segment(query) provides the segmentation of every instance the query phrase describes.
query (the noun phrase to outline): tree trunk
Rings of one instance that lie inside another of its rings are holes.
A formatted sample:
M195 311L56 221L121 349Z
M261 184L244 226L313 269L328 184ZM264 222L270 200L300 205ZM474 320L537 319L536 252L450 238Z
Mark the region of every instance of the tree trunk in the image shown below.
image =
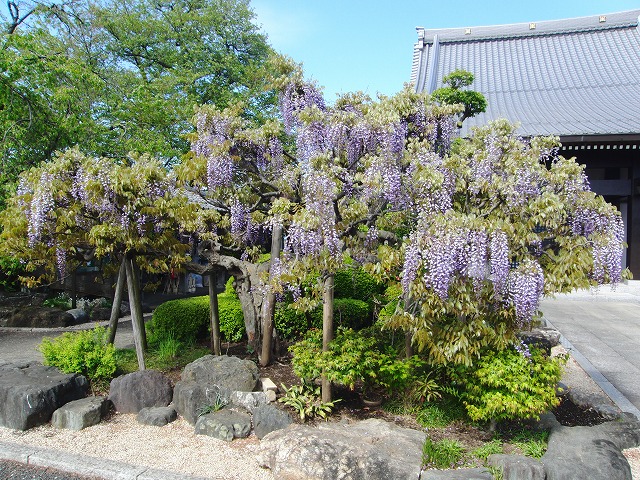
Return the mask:
M145 348L146 340L143 340L144 334L144 322L142 318L140 318L141 312L141 305L136 305L139 301L139 297L136 292L136 277L132 262L130 258L126 258L125 267L128 291L131 310L132 322L136 352L139 368L139 370L145 370L145 364L143 352ZM142 324L142 329L140 328L140 324Z
M268 264L255 264L219 253L220 246L211 241L202 241L198 247L198 254L208 262L204 265L193 262L187 264L187 270L204 275L213 272L225 271L235 278L235 289L239 299L243 313L245 326L249 345L260 354L262 343L260 332L262 325L261 319L263 296L260 288L256 288L261 284L260 279L262 272L268 268Z
M71 291L72 289L71 300L71 308L73 309L77 308L77 267L73 269L72 276L72 284Z
M333 321L334 297L334 275L329 275L324 279L323 292L323 346L322 351L325 352L329 350L329 342L334 338ZM322 402L331 402L332 398L331 382L327 380L326 376L323 373L322 380Z
M275 301L275 294L270 287L268 293L263 303L262 308L262 320L263 324L262 333L262 351L260 357L260 366L266 366L271 363L271 356L273 348L273 333L274 323ZM272 238L270 268L270 280L272 277L275 260L279 260L281 248L283 230L281 225L274 225L273 229Z
M125 265L126 257L124 257L121 263L118 276L112 307L109 325L109 335L108 344L114 344L118 324L118 320L120 315L120 311L126 278L126 270Z
M214 355L221 355L220 324L218 302L218 294L216 290L217 280L217 274L213 272L209 274L209 292L210 312L211 334L211 348Z
M405 334L405 355L407 359L411 358L414 354L414 351L412 341L412 333L408 330Z

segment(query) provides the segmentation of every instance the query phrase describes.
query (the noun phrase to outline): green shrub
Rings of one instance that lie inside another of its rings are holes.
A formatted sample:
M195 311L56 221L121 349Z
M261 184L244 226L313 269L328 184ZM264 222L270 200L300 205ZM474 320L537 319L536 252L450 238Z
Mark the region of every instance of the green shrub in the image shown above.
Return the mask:
M245 329L244 318L240 302L237 296L218 295L218 305L220 321L220 331L222 336L226 341L233 342L237 342L241 340L245 333Z
M308 418L313 418L318 416L324 419L331 413L336 404L339 400L327 402L321 402L320 387L311 385L306 383L299 385L292 385L288 390L284 384L281 385L285 394L278 401L290 407L297 412L303 422Z
M168 301L158 306L153 313L152 319L148 326L149 332L149 340L151 344L157 344L166 339L172 338L182 343L191 343L200 338L204 338L208 333L210 321L209 296L201 296ZM232 296L221 293L218 297L218 304L220 320L220 329L222 337L228 341L239 341L245 333L244 320L239 299Z
M94 329L76 332L67 332L56 338L44 338L39 348L45 359L45 365L55 366L65 373L79 373L93 380L112 378L116 370L116 359L114 346L107 343L108 333L104 327L98 327Z
M8 292L16 291L20 288L19 276L25 274L25 265L20 262L20 260L14 257L6 256L0 256L0 288Z
M295 309L288 304L278 303L274 315L274 322L276 329L282 338L290 340L301 338L305 333L314 328L318 329L322 328L322 317L323 315L322 304L306 314ZM366 302L357 299L341 298L336 298L334 301L334 328L351 328L358 331L370 323L370 309Z
M293 357L292 365L295 373L304 380L309 382L319 377L324 369L326 377L333 382L353 389L357 383L362 383L365 389L377 384L392 390L405 389L414 378L413 372L424 367L424 362L416 357L408 360L397 358L394 353L385 353L376 337L371 334L373 329L366 329L357 332L351 329L339 329L327 352L322 352L322 331L315 329L307 334L304 339L290 347Z
M499 352L491 351L486 353L471 367L458 367L452 371L452 377L462 389L460 395L466 407L469 417L475 421L495 421L511 419L538 418L540 414L558 405L559 400L556 394L556 386L560 378L565 357L547 357L540 350L532 348L529 356L522 355L512 347Z
M371 311L369 305L364 301L352 298L334 298L334 328L350 328L355 330L359 330L371 324ZM311 322L312 327L318 328L322 328L322 319L323 313L322 304L310 312Z
M360 300L366 302L370 305L375 296L382 293L384 289L384 285L377 282L375 278L366 272L361 268L353 268L340 269L334 276L334 298L348 298Z
M43 302L43 306L47 307L51 307L58 308L65 310L71 309L72 305L71 299L66 292L60 292L56 297L48 298Z
M320 315L319 324L316 316L314 324L310 324L311 316L307 317L305 313L299 311L293 308L288 304L282 303L277 303L274 314L274 324L277 331L280 336L285 339L290 340L301 338L307 332L312 328L322 328L322 319Z

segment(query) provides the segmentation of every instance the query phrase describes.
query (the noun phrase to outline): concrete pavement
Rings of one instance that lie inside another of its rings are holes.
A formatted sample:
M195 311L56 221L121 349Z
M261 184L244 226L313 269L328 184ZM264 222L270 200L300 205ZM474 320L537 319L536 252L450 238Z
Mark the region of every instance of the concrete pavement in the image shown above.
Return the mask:
M635 280L620 285L614 290L605 285L596 291L580 291L569 294L558 295L553 299L544 299L541 305L544 319L562 333L563 343L581 365L621 410L629 412L640 418L640 281Z

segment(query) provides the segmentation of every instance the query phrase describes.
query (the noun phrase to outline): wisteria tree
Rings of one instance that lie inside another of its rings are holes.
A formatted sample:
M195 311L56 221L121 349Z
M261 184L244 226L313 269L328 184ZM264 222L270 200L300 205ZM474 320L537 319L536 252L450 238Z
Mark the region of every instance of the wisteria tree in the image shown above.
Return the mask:
M402 262L401 279L404 295L388 325L412 332L413 344L426 351L433 362L471 364L485 348L500 350L514 342L517 331L529 328L535 321L542 296L621 280L624 228L619 212L590 190L583 166L557 155L558 141L552 138L522 139L515 134L515 127L502 120L475 131L469 138L457 141L447 155L434 156L426 145L413 153L427 189L414 198L415 224L410 234L403 242L402 257L379 255L383 268L393 270Z
M174 188L175 182L159 162L147 156L139 156L120 164L110 159L87 157L74 148L39 167L30 169L21 175L18 191L10 200L8 208L0 214L3 230L1 236L3 252L23 259L32 275L21 280L28 286L33 287L65 277L83 259L77 256L90 251L95 257L110 260L113 265L121 264L121 280L126 276L131 307L139 366L144 369L143 350L146 346L137 272L137 266L156 273L167 273L172 266L179 267L185 262L188 245L179 238L178 225L188 225L195 208Z
M295 135L301 182L300 205L280 201L274 211L288 215L283 263L284 279L303 278L304 272L319 271L324 281L324 307L331 303L331 275L347 256L387 279L398 278L404 292L387 326L408 331L413 345L427 353L432 362L470 364L487 348L500 350L515 342L517 332L534 324L541 296L620 280L624 229L619 212L590 190L583 166L557 155L558 141L553 138L523 139L517 136L515 127L502 120L476 131L468 138L455 138L457 117L465 105L434 105L429 97L406 90L393 97L373 102L360 95L345 95L329 108L311 84L291 82L282 91L284 124ZM331 334L330 321L325 323L325 342Z
M280 122L269 120L256 127L244 114L245 104L235 104L223 110L208 106L199 107L194 118L196 131L191 138L191 152L176 170L179 179L190 190L195 202L201 206L198 225L194 232L199 243L198 251L201 262L191 262L188 268L199 273L214 276L226 271L234 277L236 290L242 306L248 338L264 365L269 363L271 350L269 320L273 318L274 291L268 278L270 264L260 261L262 253L269 252L269 245L273 244L271 263L276 270L279 261L277 251L282 240L282 230L277 218L269 214L275 199L285 196L292 198L296 196L297 168L293 157L285 155L281 140L283 133ZM216 293L210 289L212 328L216 326L215 313ZM262 349L263 337L269 340Z

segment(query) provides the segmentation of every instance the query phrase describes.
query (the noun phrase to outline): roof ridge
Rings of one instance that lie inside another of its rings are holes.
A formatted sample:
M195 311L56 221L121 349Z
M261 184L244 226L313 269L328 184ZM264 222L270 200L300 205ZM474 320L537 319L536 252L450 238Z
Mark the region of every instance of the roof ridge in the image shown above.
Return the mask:
M561 35L570 33L591 32L624 28L637 27L639 23L640 9L632 10L601 15L596 15L566 19L548 20L537 22L523 22L511 24L433 29L426 29L422 27L417 27L420 44L431 44L434 36L438 35L440 43L471 41L478 41L511 38L517 38L539 36Z

